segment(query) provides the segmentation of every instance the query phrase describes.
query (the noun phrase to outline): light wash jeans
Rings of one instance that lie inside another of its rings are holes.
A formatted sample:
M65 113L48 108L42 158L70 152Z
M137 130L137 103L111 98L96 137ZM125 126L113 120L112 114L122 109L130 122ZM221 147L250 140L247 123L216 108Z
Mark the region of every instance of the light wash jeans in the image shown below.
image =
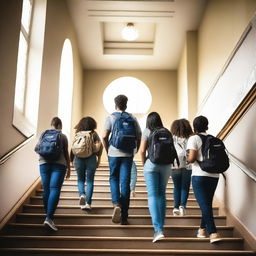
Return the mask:
M153 227L154 225L154 231L163 231L164 224L165 220L166 208L166 187L170 176L171 168L171 164L165 165L161 165L152 163L148 158L144 166L144 176L147 188L148 198L148 205L151 216Z
M79 196L87 194L86 195L86 203L91 204L94 186L94 177L97 166L96 154L94 154L87 158L83 158L75 157L74 161L74 165L77 172L78 181L77 182L78 186ZM86 183L86 194L85 191L85 181Z
M65 177L66 171L66 166L58 164L46 163L39 166L43 189L43 199L44 207L46 214L46 218L54 220L53 219L54 215L59 199L62 185Z
M130 190L135 190L137 179L137 168L135 162L133 162L131 170L131 177L130 186Z

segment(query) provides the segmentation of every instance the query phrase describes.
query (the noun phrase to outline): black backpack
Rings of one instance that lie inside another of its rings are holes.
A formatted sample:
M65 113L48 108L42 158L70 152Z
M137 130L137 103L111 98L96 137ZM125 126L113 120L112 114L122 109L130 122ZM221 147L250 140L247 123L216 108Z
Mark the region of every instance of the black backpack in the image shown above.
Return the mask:
M202 147L201 147L203 159L202 161L197 161L199 165L202 170L211 173L222 173L226 171L229 167L229 160L228 155L227 155L225 146L222 140L211 135L206 135L198 134L202 141Z
M36 148L35 147L35 151L45 159L49 161L53 161L58 159L60 156L62 151L61 142L61 131L55 130L56 129L52 129L50 130L46 130L41 136L38 144Z
M151 162L158 164L172 164L176 158L178 164L179 166L179 161L176 150L174 145L172 136L171 132L167 129L163 127L164 128L159 128L150 133L148 144L148 158L149 158Z
M111 135L110 144L114 146L115 148L120 149L126 152L132 153L136 147L136 127L134 118L128 113L126 112L122 112L120 113L116 112L112 114L112 115L116 117L115 122L114 120L113 128L111 132Z

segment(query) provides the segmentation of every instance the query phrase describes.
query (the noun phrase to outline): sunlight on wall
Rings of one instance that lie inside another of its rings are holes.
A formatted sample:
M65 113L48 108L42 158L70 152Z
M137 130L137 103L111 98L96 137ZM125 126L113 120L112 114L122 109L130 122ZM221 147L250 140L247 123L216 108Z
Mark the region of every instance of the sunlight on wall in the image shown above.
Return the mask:
M63 126L62 130L64 134L66 134L68 138L70 137L71 121L73 90L73 58L72 47L71 43L69 39L66 39L64 43L61 58L60 70L59 87L59 97L58 112L58 116L61 118Z

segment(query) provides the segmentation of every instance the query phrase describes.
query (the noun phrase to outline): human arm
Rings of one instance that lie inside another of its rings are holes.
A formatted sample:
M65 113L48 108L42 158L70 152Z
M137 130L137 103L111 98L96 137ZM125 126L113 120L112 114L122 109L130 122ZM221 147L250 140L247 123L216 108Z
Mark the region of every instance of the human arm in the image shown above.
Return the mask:
M197 150L191 149L188 150L187 162L190 163L194 163L196 161L197 157Z
M146 161L146 152L148 143L147 140L141 140L139 151L139 155L141 159L142 164L144 165Z
M109 143L109 139L108 139L110 134L110 130L104 130L102 136L102 142L104 147L106 151L106 153L108 153Z
M66 159L67 167L66 179L69 179L70 177L70 158L68 150L68 141L65 135L64 140L63 151L65 159Z

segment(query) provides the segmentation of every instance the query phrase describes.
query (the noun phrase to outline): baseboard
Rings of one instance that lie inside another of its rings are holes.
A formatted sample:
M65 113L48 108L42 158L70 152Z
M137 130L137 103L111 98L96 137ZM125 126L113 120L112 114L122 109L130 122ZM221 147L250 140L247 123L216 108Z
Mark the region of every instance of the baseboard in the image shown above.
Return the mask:
M4 216L0 222L0 232L3 230L6 225L15 219L15 214L21 211L22 208L25 203L27 203L27 200L29 200L30 196L34 195L35 191L38 189L41 184L41 177L38 177L35 181L27 190L8 213Z
M227 219L227 225L230 225L235 227L235 231L234 229L235 234L239 235L244 238L245 242L244 244L245 248L245 250L251 250L256 251L256 239L254 235L245 227L243 223L226 208L224 204L215 197L214 202L215 206L219 207L219 211L221 215L226 215Z

